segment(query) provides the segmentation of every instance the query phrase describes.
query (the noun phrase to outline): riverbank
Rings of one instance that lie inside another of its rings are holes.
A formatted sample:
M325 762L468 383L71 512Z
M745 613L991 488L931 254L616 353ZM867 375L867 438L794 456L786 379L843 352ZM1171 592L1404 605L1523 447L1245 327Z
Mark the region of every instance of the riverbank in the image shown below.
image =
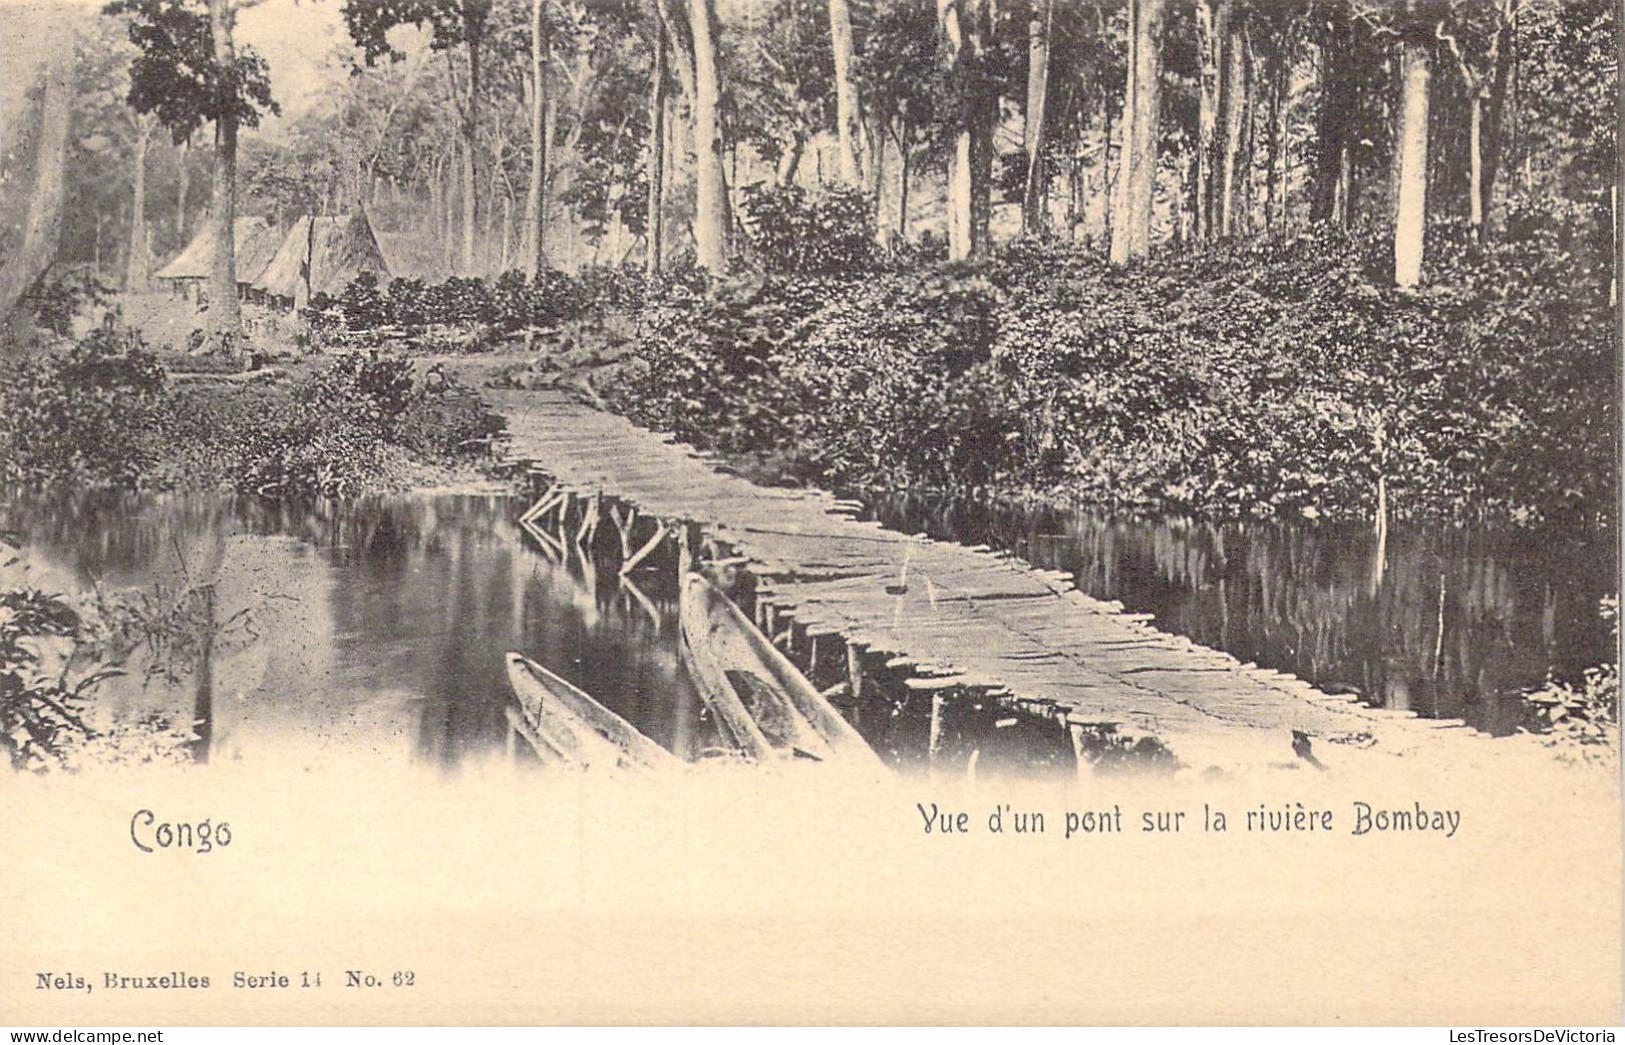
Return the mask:
M1618 482L1617 342L1608 294L1610 268L1585 219L1531 211L1512 214L1504 237L1484 245L1448 221L1432 229L1433 286L1418 294L1388 287L1381 236L1321 229L1289 239L1170 252L1123 270L1072 244L1019 240L979 265L952 266L871 256L793 272L764 259L761 271L721 283L687 272L647 280L638 272L600 270L483 282L360 284L319 310L321 337L334 344L477 356L535 351L492 378L500 387L570 387L645 425L749 462L755 476L827 488L1019 495L1113 510L1223 518L1434 520L1476 526L1607 528L1615 523Z
M265 497L335 496L486 483L503 424L472 390L444 371L421 373L407 359L367 354L277 358L247 372L241 357L203 354L155 353L132 334L99 331L60 351L8 361L0 371L0 481L36 489L219 490Z

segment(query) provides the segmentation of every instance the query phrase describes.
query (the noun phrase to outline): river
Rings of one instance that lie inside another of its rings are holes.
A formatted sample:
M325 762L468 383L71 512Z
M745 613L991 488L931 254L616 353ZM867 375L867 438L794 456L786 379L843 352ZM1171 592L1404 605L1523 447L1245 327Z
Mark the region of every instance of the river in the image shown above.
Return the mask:
M362 757L456 768L507 756L505 655L515 649L568 678L686 760L719 750L717 731L679 662L676 585L670 570L640 570L632 587L574 554L562 563L533 545L514 521L524 505L507 495L419 495L294 504L194 495L36 497L0 496L0 532L26 549L35 585L54 591L133 591L160 618L176 592L210 579L207 642L168 641L163 654L137 652L129 676L103 685L100 712L196 724L195 758L308 766ZM891 526L1015 550L1040 565L1075 572L1084 591L1156 615L1159 626L1328 687L1429 716L1461 717L1489 732L1505 735L1522 720L1520 693L1554 670L1571 675L1609 656L1610 635L1596 614L1597 599L1612 592L1618 566L1608 543L1420 530L1391 534L1379 577L1369 535L1357 529L1110 518L1088 513L982 507L898 496L874 502L873 514ZM979 704L962 709L939 756L965 762L974 753L983 772L1071 770L1071 753L1060 733ZM901 769L927 764L927 724L919 710L882 701L855 716L866 739Z

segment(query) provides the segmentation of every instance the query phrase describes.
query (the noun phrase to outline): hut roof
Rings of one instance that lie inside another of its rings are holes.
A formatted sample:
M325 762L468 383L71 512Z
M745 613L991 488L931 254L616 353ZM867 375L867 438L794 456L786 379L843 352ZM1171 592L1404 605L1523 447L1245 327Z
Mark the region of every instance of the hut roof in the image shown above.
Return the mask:
M234 224L234 244L237 255L237 276L239 282L249 282L264 265L280 240L274 228L262 217L237 218ZM155 279L204 279L209 276L214 253L215 235L212 223L206 221L203 227L184 250L155 274Z
M274 296L298 299L306 286L302 269L309 262L309 290L311 294L340 294L360 272L370 271L387 278L390 270L364 212L358 210L350 216L301 217L287 232L274 255L253 281L255 289Z

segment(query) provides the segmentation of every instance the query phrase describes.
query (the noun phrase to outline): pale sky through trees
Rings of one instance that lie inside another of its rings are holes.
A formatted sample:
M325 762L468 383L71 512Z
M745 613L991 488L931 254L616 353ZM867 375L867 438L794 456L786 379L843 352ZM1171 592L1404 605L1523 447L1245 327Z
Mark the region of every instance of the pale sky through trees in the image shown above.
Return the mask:
M324 91L333 72L327 60L335 45L349 43L342 16L342 0L267 0L241 13L235 38L238 45L254 46L269 64L273 95L284 111L281 118L267 114L255 134L275 139L289 122L298 118ZM102 8L104 0L57 0L53 3L0 1L0 83L0 124L4 121L33 80L40 56L32 48L24 49L28 42L44 42L51 38L34 33L12 31L25 22L31 23L41 8L59 6L94 14Z

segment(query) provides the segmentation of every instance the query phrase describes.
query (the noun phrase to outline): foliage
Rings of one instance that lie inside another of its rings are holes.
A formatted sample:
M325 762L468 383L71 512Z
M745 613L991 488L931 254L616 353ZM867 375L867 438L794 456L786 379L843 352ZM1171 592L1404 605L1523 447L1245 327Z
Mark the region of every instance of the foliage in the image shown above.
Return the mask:
M104 7L105 14L128 17L128 35L138 52L131 65L129 104L137 113L155 113L177 142L187 139L203 124L229 118L246 127L257 126L261 112L281 112L271 95L268 66L252 47L238 48L232 65L222 65L215 56L214 38L207 4L192 0L115 0Z
M76 266L64 270L54 269L28 295L35 322L40 328L63 338L71 334L73 322L89 308L106 305L113 290L99 279L95 272L86 267Z
M1609 524L1616 510L1618 405L1612 392L1617 339L1609 319L1606 248L1584 212L1514 210L1504 239L1481 245L1464 225L1440 222L1430 244L1438 285L1422 296L1385 288L1383 233L1323 231L1273 243L1239 241L1192 253L1166 253L1125 271L1067 244L1019 241L982 270L947 267L850 276L772 276L762 282L653 296L641 317L640 368L601 390L619 409L711 448L770 453L799 478L837 485L991 485L1046 489L1119 508L1270 517L1370 518L1381 482L1392 515L1487 522Z
M165 376L155 357L141 348L120 344L115 336L99 330L65 354L11 362L0 368L0 480L41 485L131 486L152 463L155 449L146 437L158 417Z
M40 486L90 486L128 489L225 488L248 494L345 496L391 484L409 461L447 464L485 459L505 429L501 418L446 374L421 383L405 358L369 353L348 354L288 388L265 385L168 384L158 359L137 344L122 344L101 332L62 355L8 364L0 384L0 479Z
M1608 746L1617 753L1619 742L1620 684L1618 663L1606 663L1586 670L1579 686L1551 679L1540 689L1527 694L1531 729L1535 732L1555 735L1563 743L1585 746ZM1616 647L1619 639L1618 597L1602 600L1601 615L1613 625L1613 635Z
M73 744L92 733L83 718L91 690L113 672L96 670L75 680L70 677L69 655L82 626L79 615L65 599L30 588L0 590L0 744L14 769L46 769L61 760Z
M833 188L813 195L797 186L780 187L757 184L743 188L744 221L760 263L768 272L819 275L862 271L872 266L876 252L873 216L868 196L862 190Z
M361 273L337 299L318 295L304 316L327 343L352 347L373 347L384 343L426 353L490 351L527 332L551 340L570 327L601 327L613 317L639 314L647 295L668 286L696 286L698 277L688 269L658 277L652 289L641 270L632 268L589 267L572 274L544 268L528 281L516 270L491 281L473 277L453 277L437 284L399 277L381 289L372 273Z

